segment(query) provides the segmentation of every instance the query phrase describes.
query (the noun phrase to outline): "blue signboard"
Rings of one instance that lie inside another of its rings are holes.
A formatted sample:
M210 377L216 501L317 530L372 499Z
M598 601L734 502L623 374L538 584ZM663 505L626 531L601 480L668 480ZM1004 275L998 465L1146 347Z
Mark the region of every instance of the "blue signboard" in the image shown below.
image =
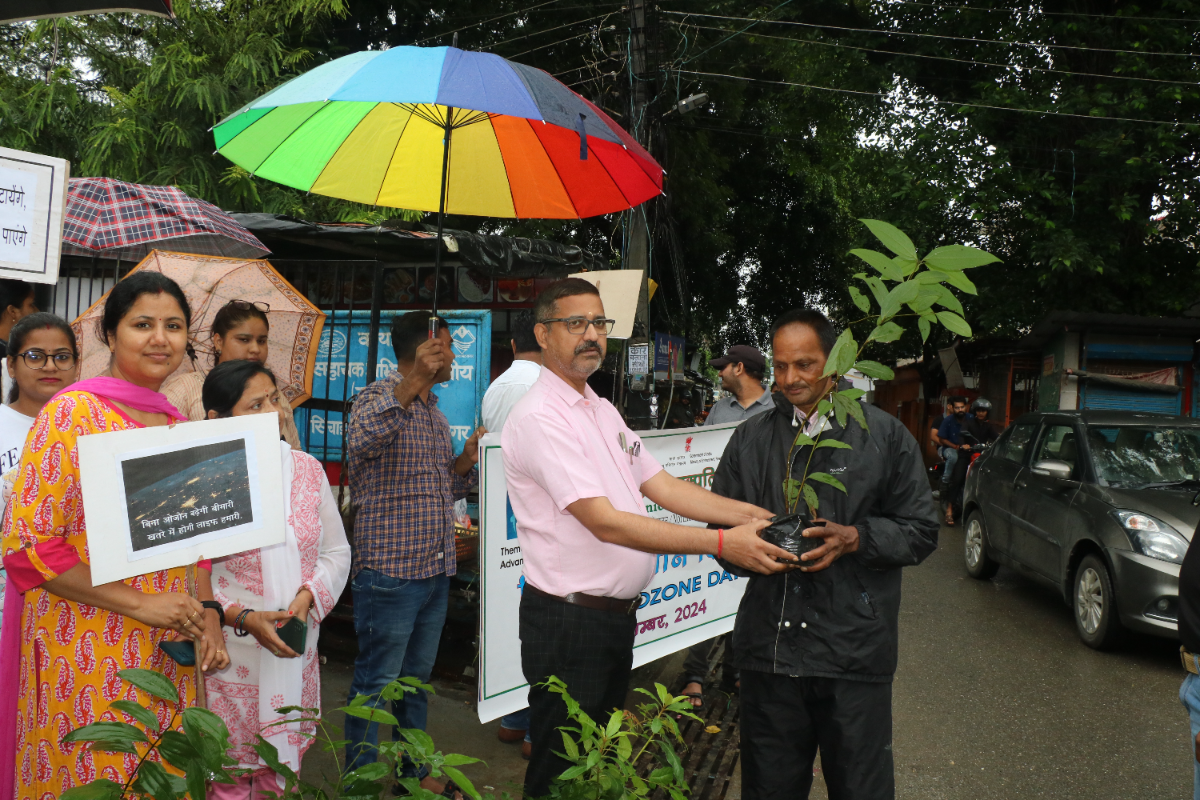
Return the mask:
M455 452L460 454L466 441L480 423L479 408L490 377L491 313L486 310L441 311L449 326L454 354L451 380L432 389L439 399L439 408L449 420ZM366 361L370 332L370 311L343 311L328 311L314 366L313 398L336 401L349 400L366 385ZM301 440L308 453L324 461L341 460L344 423L341 411L301 408L294 413ZM382 379L397 369L390 331L391 319L406 311L382 311L380 321L377 376Z
M675 375L682 376L684 372L684 364L686 340L684 338L656 332L654 336L654 370L656 379L662 379L668 377L668 370ZM673 358L674 366L670 366Z

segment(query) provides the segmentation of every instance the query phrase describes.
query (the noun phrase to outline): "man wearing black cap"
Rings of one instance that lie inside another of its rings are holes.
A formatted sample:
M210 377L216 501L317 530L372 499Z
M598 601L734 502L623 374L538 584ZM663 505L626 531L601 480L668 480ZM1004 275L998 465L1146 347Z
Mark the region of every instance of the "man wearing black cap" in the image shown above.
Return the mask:
M722 356L709 362L711 366L718 369L723 389L732 393L732 397L722 398L715 403L705 421L705 425L712 425L743 420L770 409L773 405L769 394L764 389L762 383L765 370L765 358L761 351L754 347L746 345L734 345Z

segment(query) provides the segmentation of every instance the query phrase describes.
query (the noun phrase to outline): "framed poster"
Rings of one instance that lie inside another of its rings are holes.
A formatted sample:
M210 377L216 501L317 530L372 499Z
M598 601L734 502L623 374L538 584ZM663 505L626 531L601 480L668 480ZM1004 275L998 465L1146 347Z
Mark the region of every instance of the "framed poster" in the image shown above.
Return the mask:
M93 584L99 585L159 570L191 564L201 559L221 557L284 542L284 520L281 453L276 415L259 414L92 435L78 439L81 482Z
M69 162L62 159L0 147L0 278L16 279L30 282L55 284L58 276L69 173Z

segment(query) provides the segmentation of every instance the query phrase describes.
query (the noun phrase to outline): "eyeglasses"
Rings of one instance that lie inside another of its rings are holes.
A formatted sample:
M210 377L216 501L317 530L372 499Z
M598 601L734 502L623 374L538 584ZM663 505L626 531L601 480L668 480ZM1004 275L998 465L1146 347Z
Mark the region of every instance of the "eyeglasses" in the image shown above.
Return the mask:
M270 305L263 301L255 301L231 300L226 305L239 310L248 310L252 308L256 308L264 313L270 313Z
M569 318L556 318L540 320L544 325L554 322L562 322L570 334L577 335L583 335L589 325L594 325L598 333L605 335L610 334L615 326L616 321L612 319L600 318L589 320L583 317L573 317Z
M51 355L39 350L30 350L23 353L17 354L30 369L41 370L45 368L48 361L53 360L56 370L68 370L74 367L77 359L75 354L70 352L59 352Z

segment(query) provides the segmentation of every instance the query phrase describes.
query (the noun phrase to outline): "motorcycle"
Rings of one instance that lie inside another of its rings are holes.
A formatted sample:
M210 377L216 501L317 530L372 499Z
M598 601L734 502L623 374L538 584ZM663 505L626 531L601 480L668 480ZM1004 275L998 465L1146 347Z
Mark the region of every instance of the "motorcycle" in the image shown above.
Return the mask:
M977 438L965 430L960 433L964 441L968 446L960 449L954 472L949 483L949 488L945 495L941 498L943 506L947 501L951 504L953 517L957 520L962 517L963 495L966 481L970 468L977 459L987 450L990 445L979 442Z

